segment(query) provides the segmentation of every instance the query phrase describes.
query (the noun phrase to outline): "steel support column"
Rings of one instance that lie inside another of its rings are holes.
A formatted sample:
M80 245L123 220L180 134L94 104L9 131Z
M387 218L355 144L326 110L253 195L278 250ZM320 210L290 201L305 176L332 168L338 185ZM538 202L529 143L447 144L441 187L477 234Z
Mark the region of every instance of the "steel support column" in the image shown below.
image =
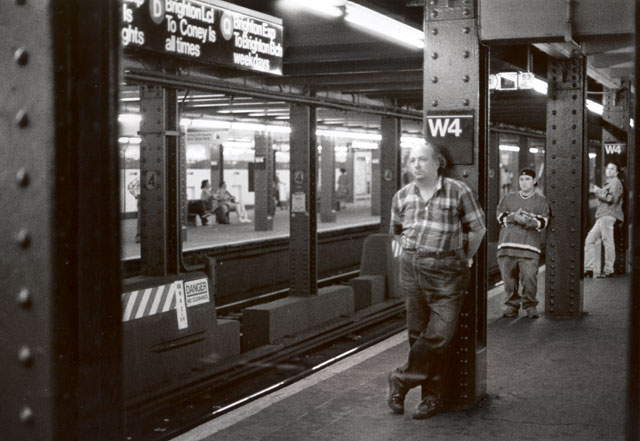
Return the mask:
M629 308L629 342L627 391L627 410L626 441L634 441L640 439L640 305L640 290L636 288L640 285L640 235L638 226L640 226L640 206L637 195L640 195L640 163L635 145L635 141L640 138L640 106L638 105L637 94L640 89L640 76L636 73L634 82L636 94L636 101L634 109L634 118L635 124L633 132L629 158L630 193L637 196L631 200L629 212L632 213L632 224L636 227L632 230L631 245L631 282L629 286L630 297ZM634 60L636 72L640 63L640 51L636 50ZM636 23L640 23L640 7L636 3L635 16ZM640 32L636 32L635 37L636 48L640 47Z
M604 122L602 130L602 149L601 153L603 169L610 162L616 163L619 170L618 176L621 180L626 191L628 187L627 179L628 175L628 152L631 110L631 94L629 80L623 80L621 89L615 90L606 88L603 97L603 111L602 118ZM616 257L614 265L615 274L626 274L626 256L628 240L624 226L630 224L626 222L617 222L614 232ZM629 210L627 200L623 205L625 220L628 219ZM627 192L625 191L624 198Z
M0 421L3 439L33 439L44 440L121 438L122 401L120 311L120 226L118 196L117 102L118 92L118 59L117 4L113 2L72 1L2 2L0 19L3 37L0 41L0 99L3 111L0 115L0 211L3 217L0 226L0 277L2 289L0 365L4 376L0 389L3 399Z
M143 270L146 275L160 276L179 273L179 237L181 225L180 219L179 194L180 170L178 132L177 90L148 85L140 87L140 135L141 139L140 156L140 207L139 220L141 224L141 257Z
M390 233L391 203L393 196L400 186L400 177L401 151L400 146L401 122L399 118L385 116L381 118L381 126L380 161L379 169L381 170L382 179L380 181L380 215L381 233Z
M320 221L327 223L336 222L336 215L334 202L335 184L335 142L332 138L324 137L320 137L320 144L322 148L320 169L321 177L320 181L321 185L320 210Z
M586 232L585 223L587 208L584 197L587 193L588 180L586 175L588 155L586 144L586 112L585 103L586 81L586 62L584 57L575 57L565 60L550 60L548 64L547 133L547 147L545 161L547 198L550 204L552 216L547 230L545 300L545 312L548 317L577 317L583 314L583 288L582 284L583 254L583 242Z
M256 231L269 231L273 230L273 218L275 209L274 200L274 183L273 179L275 167L271 136L265 132L255 134L254 184L255 196L255 207L254 214Z
M381 186L380 149L380 145L377 149L372 150L371 171L371 216L379 216L381 212L381 200L380 202Z
M290 214L290 239L291 293L295 296L308 296L317 294L317 220L316 173L317 166L316 113L315 108L306 105L292 104L290 111Z
M424 98L425 117L434 111L465 116L464 121L472 121L466 144L450 152L452 157L465 158L455 164L455 173L476 192L483 207L487 210L486 183L487 162L486 158L488 75L488 55L485 48L479 45L478 31L477 0L464 0L460 2L427 2L425 12L425 43ZM487 252L486 240L481 247L471 271L471 281L458 324L458 328L451 345L448 399L452 407L470 407L477 403L486 393L486 299L487 291L486 270ZM425 133L428 131L428 122L425 118Z

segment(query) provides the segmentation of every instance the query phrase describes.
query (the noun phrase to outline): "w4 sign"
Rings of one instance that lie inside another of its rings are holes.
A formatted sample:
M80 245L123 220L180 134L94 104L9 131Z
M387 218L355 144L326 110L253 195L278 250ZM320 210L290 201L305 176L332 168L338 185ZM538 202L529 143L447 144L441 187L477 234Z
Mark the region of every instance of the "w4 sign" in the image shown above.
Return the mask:
M473 112L465 111L447 111L439 112L429 111L426 116L425 126L426 132L426 139L430 142L444 148L448 151L452 161L455 164L473 164L474 134L474 119Z

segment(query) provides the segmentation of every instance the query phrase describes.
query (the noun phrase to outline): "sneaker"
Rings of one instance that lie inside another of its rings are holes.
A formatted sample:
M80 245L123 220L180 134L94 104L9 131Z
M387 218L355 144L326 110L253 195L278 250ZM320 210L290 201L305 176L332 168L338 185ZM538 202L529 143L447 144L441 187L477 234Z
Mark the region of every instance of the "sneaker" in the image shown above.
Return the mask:
M587 278L593 278L593 271L592 271L589 270L584 272L584 277Z
M612 278L614 277L614 273L611 273L607 274L603 273L599 275L598 274L597 278Z
M514 317L518 315L518 308L511 306L507 306L503 313L503 317Z
M538 318L539 316L538 312L536 307L531 307L527 308L527 317L533 319Z

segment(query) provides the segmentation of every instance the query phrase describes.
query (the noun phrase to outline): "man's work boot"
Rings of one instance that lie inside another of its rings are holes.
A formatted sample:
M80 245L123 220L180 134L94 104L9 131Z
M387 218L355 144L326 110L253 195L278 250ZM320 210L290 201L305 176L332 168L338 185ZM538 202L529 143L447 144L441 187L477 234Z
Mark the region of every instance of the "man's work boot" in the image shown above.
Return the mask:
M412 419L426 419L431 417L441 412L442 411L442 407L438 401L432 397L425 397L416 407L412 415Z
M408 390L402 383L395 370L388 374L388 393L387 402L392 411L397 414L403 414L404 410L404 401Z

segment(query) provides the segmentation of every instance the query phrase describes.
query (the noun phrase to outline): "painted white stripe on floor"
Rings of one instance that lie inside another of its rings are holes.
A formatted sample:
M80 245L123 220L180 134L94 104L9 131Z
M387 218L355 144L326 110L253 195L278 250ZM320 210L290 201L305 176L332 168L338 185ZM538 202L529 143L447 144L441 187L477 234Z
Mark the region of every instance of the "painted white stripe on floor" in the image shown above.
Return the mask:
M403 331L379 343L334 364L293 384L283 388L215 419L195 428L188 432L173 439L173 441L199 441L213 434L223 430L290 396L329 378L399 344L406 343L407 338L406 331Z

